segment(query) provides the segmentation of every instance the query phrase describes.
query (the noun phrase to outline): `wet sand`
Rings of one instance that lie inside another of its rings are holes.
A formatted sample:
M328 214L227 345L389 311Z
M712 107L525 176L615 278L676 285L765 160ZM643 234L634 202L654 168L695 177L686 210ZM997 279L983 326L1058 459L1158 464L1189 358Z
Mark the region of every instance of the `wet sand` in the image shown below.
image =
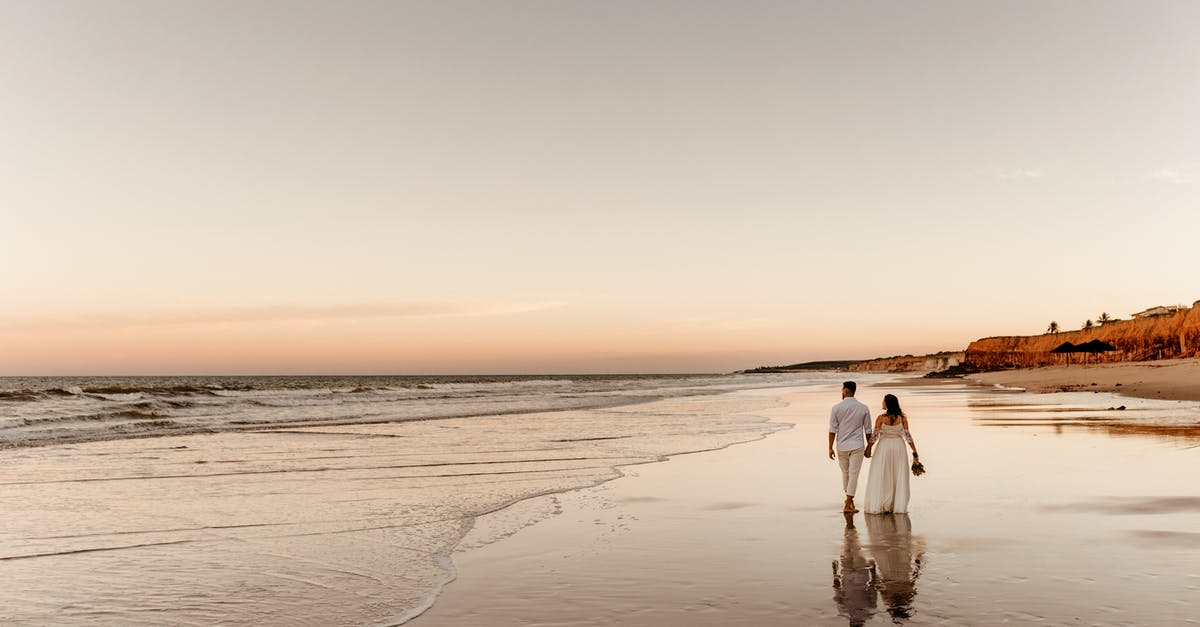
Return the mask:
M1134 397L1200 401L1200 358L1146 362L1059 366L985 373L971 375L967 379L983 383L1022 388L1032 392L1069 391L1086 391L1115 392Z
M1200 435L1157 426L1200 423L1200 404L1129 399L1109 394L1001 392L955 382L926 387L864 386L858 397L875 407L885 391L898 391L929 473L913 481L909 516L842 516L840 510L839 470L825 455L828 407L837 400L836 386L786 392L787 407L758 413L797 425L756 442L624 469L626 476L597 487L525 501L517 507L547 509L557 513L502 540L481 546L470 538L504 522L483 516L463 547L452 556L459 573L427 613L409 623L418 627L453 625L607 625L1086 624L1107 625L1196 624L1200 610L1200 487ZM1123 401L1130 407L1117 415L1106 408ZM737 394L780 394L778 390ZM866 469L858 492L865 492Z

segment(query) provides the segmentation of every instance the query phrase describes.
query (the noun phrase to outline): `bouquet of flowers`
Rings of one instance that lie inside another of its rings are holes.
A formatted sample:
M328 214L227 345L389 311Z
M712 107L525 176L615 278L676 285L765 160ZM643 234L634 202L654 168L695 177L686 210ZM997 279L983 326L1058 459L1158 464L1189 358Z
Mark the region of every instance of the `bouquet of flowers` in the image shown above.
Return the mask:
M924 475L926 471L923 465L920 461L918 457L914 455L913 462L911 469L914 476L919 476Z

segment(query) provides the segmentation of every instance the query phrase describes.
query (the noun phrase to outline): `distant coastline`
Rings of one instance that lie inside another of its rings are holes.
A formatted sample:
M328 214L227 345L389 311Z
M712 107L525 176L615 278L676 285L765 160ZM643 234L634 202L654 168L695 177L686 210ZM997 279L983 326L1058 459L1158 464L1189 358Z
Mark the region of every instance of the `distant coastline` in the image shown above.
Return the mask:
M1106 391L1141 397L1180 400L1200 400L1200 300L1190 306L1154 307L1133 315L1132 319L1116 320L1103 313L1098 324L1088 321L1078 330L1061 331L1055 321L1044 334L1024 336L993 336L972 341L963 351L946 351L919 356L905 355L864 360L834 360L805 362L783 366L767 366L741 371L747 374L802 372L820 370L850 372L892 373L925 373L928 378L965 378L980 383L1021 387L1034 392L1071 391ZM1088 350L1080 345L1098 342L1102 350Z
M764 366L739 372L745 374L769 374L795 372L830 371L882 373L923 373L941 371L955 367L962 363L964 351L944 351L925 355L901 355L863 360L834 360L806 362L782 366Z
M829 360L827 361L813 361L781 366L762 366L737 372L737 374L772 374L796 372L829 371L848 371L850 366L861 362L856 360Z

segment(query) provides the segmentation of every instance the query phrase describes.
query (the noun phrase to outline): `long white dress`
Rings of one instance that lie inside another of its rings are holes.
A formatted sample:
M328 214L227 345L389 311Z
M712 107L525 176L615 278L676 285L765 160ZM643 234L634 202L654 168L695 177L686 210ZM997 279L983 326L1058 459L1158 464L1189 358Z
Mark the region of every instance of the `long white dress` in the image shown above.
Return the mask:
M874 435L875 440L864 501L864 510L866 514L906 513L909 500L909 475L911 464L908 454L903 423L898 421L895 425L881 424Z

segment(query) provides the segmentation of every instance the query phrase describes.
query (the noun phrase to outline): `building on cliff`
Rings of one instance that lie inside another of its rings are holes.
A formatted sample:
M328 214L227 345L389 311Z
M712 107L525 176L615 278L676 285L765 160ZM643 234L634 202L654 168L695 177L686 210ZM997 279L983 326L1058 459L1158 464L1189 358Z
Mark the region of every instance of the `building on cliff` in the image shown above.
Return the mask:
M1137 319L1168 315L1172 315L1188 308L1180 305L1178 306L1156 306L1137 313L1132 314L1132 317Z
M1117 350L1088 357L1100 362L1135 361L1200 357L1200 300L1191 307L1163 307L1167 312L1162 314L1139 316L1129 320L1121 320L1085 329L1032 336L1012 336L983 338L972 342L966 349L963 362L966 367L982 371L1047 366L1063 363L1063 357L1050 351L1065 341L1078 345L1093 340L1100 340L1113 346Z

